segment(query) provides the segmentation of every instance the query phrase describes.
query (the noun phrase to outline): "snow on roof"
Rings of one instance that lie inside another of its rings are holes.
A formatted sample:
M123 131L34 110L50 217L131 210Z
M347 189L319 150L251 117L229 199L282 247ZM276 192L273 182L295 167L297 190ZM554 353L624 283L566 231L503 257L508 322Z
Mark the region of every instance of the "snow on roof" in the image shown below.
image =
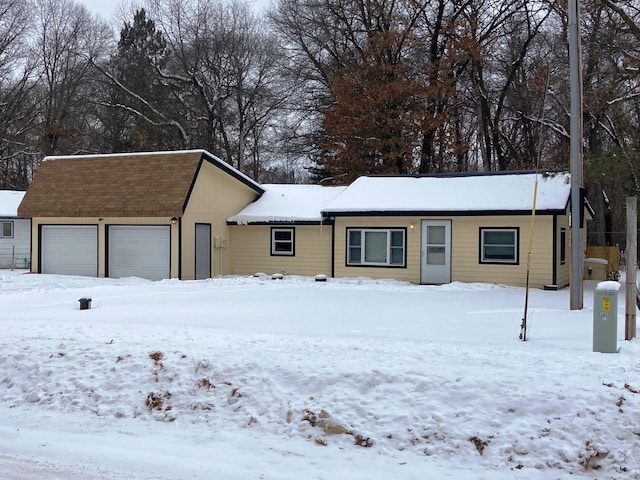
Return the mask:
M17 211L18 207L21 202L25 192L21 191L16 191L0 190L0 217L17 217Z
M322 220L321 210L346 189L344 187L309 185L297 185L267 184L262 186L266 191L260 198L250 204L237 214L229 218L228 221L243 224L262 222L282 222L311 221L318 222Z
M477 212L526 211L532 209L534 186L536 177L536 173L519 173L507 174L490 174L438 176L359 177L339 196L324 207L323 212L329 214L368 212L434 212L473 211ZM567 172L548 175L537 174L538 184L536 204L536 211L563 210L566 206L570 196L570 176Z

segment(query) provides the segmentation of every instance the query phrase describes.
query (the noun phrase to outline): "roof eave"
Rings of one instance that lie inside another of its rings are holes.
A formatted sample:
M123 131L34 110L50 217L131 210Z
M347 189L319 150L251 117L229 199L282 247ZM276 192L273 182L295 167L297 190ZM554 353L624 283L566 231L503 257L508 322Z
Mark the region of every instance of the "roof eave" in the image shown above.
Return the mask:
M328 225L333 224L333 220L328 218L320 220L275 220L253 221L249 221L245 222L241 221L233 221L227 220L226 225L236 225L245 226L252 225L256 226L279 225L299 225L303 226L324 225Z
M531 209L525 210L481 210L475 211L447 210L443 211L435 210L375 210L349 211L341 211L337 210L333 211L328 210L322 211L322 214L329 217L345 217L368 216L484 216L531 215ZM545 210L536 209L536 215L556 215L565 213L565 209L543 209Z

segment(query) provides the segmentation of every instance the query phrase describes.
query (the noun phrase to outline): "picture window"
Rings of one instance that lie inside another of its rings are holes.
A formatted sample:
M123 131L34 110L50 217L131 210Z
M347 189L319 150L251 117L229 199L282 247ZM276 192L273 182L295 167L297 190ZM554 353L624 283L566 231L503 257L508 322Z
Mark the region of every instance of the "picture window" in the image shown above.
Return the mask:
M347 229L347 265L356 266L405 266L406 232L404 229Z

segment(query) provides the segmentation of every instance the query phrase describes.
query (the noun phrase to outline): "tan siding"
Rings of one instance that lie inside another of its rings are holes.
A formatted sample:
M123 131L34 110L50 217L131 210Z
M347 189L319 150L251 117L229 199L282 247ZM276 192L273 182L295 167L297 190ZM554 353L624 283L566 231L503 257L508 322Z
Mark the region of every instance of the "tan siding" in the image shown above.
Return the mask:
M170 272L171 278L178 278L179 272L178 254L179 248L179 234L178 224L171 224L171 218L167 217L58 217L52 218L40 217L32 218L32 239L33 251L38 252L37 246L39 242L38 231L40 225L98 225L98 276L102 277L106 276L106 226L111 225L167 225L171 227L171 232L170 236L171 246ZM36 272L39 270L39 259L37 253L34 253L32 260L32 267L31 271Z
M301 275L310 276L318 274L331 275L331 225L277 225L283 228L295 228L295 256L271 256L271 226L265 225L239 225L230 227L231 233L231 251L234 274L245 275L261 272L269 274L280 273L287 275Z
M257 198L258 194L250 188L223 171L207 162L203 162L182 219L182 279L190 280L195 278L195 223L207 223L212 225L211 231L212 243L217 236L225 239L227 246L218 248L212 246L211 255L212 260L211 271L213 276L232 273L232 266L230 249L231 241L226 219L233 215Z
M486 282L522 286L526 285L526 271L530 237L531 217L525 216L500 216L490 217L475 216L471 217L454 217L452 224L452 279L464 282ZM531 254L529 286L540 288L544 285L552 283L553 274L552 269L553 250L552 235L553 229L552 216L544 216L538 215L535 220ZM519 261L518 265L502 264L490 264L480 263L480 229L491 227L519 228Z
M420 282L420 219L416 217L337 217L336 221L335 250L335 277L352 277L389 278L416 283ZM346 227L406 228L407 234L406 268L390 267L362 267L346 266Z
M408 217L337 217L336 222L335 247L335 277L349 277L364 276L374 278L391 278L416 283L420 282L421 220L448 219L447 217ZM452 216L452 281L473 282L486 282L524 286L526 282L526 270L531 216L495 216L491 217L475 216L456 217ZM346 227L364 227L407 228L407 263L405 268L351 267L346 265ZM487 264L480 264L480 227L500 227L519 228L519 265ZM535 220L530 273L530 286L538 288L553 282L553 217L538 215Z

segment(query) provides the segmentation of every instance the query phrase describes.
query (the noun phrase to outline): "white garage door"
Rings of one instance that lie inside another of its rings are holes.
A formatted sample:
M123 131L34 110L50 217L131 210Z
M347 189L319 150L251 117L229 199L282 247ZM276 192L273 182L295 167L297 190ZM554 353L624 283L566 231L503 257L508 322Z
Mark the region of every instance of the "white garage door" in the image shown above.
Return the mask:
M154 280L170 278L170 226L139 226L108 226L108 276L114 278L134 276Z
M64 225L43 225L41 229L41 272L47 274L81 275L97 277L98 248L97 243L97 226L83 225L74 226Z

